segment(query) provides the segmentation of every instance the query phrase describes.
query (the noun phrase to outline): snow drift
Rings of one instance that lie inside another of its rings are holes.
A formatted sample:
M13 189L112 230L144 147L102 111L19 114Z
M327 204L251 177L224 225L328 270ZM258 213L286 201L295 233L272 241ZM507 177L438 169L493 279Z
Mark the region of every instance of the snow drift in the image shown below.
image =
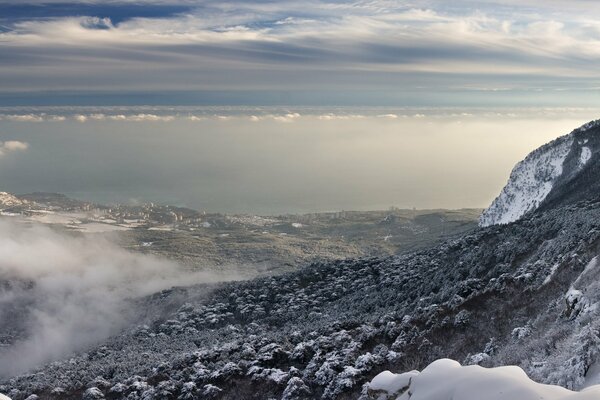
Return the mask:
M377 375L367 386L367 398L382 400L449 400L516 400L590 400L600 398L600 385L589 387L580 392L574 392L558 386L540 384L531 380L521 368L514 366L507 366L492 368L484 368L478 365L462 366L457 362L449 359L440 359L432 363L421 372L413 371L401 374L394 374L389 371L385 371Z

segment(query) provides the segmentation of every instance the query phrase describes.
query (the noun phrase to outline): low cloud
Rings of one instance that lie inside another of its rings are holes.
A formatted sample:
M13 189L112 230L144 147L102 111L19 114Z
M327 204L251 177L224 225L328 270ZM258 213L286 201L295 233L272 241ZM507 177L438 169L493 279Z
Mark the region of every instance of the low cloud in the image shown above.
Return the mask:
M26 122L43 122L44 120L44 115L32 114L10 114L8 115L4 115L0 117L0 119L7 120L7 121Z
M96 121L111 121L134 122L167 122L172 121L177 117L174 115L164 115L148 114L144 113L128 115L126 114L119 114L109 115L101 113L97 113L93 114L87 115L80 114L74 115L72 118L79 122Z
M1 157L9 153L15 152L19 152L27 150L29 147L29 143L13 140L8 140L10 141L0 142L0 157Z
M17 333L12 344L0 352L0 376L8 376L26 371L39 365L64 356L93 344L115 333L136 318L135 309L131 301L167 288L217 281L235 278L230 276L219 276L206 272L195 272L187 270L173 262L152 256L129 252L101 237L74 236L56 231L46 227L5 220L0 220L0 320L4 322L0 328L1 337Z

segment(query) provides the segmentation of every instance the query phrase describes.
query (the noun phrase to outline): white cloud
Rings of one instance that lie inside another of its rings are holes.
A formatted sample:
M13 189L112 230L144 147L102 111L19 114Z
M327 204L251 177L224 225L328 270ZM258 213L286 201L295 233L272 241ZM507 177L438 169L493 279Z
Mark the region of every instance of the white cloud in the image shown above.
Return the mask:
M125 115L123 114L106 116L106 119L116 121L142 122L167 122L175 120L175 116L171 115L165 115L147 114L141 113L143 114Z
M30 114L8 114L10 115L6 115L0 116L0 119L9 120L7 121L28 122L42 122L44 119L42 115Z
M134 122L169 122L175 120L176 115L161 115L141 113L137 114L113 114L94 113L87 115L81 114L77 114L72 117L78 122L97 121L111 121ZM191 116L187 118L192 121L196 121L201 120L197 117Z
M43 69L62 77L61 88L83 86L75 78L85 71L85 85L102 85L101 80L89 82L90 68L111 83L123 75L123 86L150 85L166 88L198 88L217 89L251 84L289 87L285 82L294 82L301 87L307 82L314 82L316 74L356 71L373 73L482 74L600 77L594 62L577 62L573 60L589 60L600 56L600 37L591 34L598 6L585 15L571 11L550 18L541 2L528 1L540 7L538 14L533 14L526 8L515 7L511 12L498 12L499 3L490 2L473 12L466 1L449 10L442 2L413 2L412 6L388 1L360 1L352 3L331 3L324 1L306 0L299 2L248 3L209 3L200 11L169 18L134 18L115 25L110 20L91 17L70 17L16 22L11 31L0 34L2 42L8 52L38 54L44 57ZM40 71L29 67L9 72L21 76ZM298 77L285 81L272 71ZM257 84L253 79L259 73L265 81ZM47 80L37 84L40 88L54 81Z
M0 157L2 157L9 153L15 152L19 152L27 150L29 147L29 143L13 140L8 140L10 141L0 142Z
M287 123L292 122L297 119L301 117L300 113L292 112L282 115L275 115L271 117L274 121Z

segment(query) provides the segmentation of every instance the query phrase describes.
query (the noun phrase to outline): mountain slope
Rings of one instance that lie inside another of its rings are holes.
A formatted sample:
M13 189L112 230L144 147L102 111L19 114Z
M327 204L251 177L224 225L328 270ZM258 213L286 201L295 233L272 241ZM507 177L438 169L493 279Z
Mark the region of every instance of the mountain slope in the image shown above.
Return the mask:
M593 156L600 150L600 121L592 121L573 131L569 134L561 137L535 150L515 166L511 174L508 182L499 195L483 213L480 218L480 226L487 226L514 222L525 214L539 208L546 208L583 200L596 198L600 193L600 183L595 178L600 172L600 160Z
M537 184L526 186L539 202L513 223L492 225L428 249L392 257L320 262L284 275L202 288L208 291L205 297L190 297L174 312L172 297L183 298L198 288L169 290L139 301L141 309L151 305L155 309L165 308L146 324L132 327L81 354L50 364L28 374L0 380L0 391L17 400L24 400L33 393L41 399L184 399L205 398L228 399L352 399L369 397L367 382L384 370L400 371L421 370L437 359L448 358L484 366L518 365L535 381L577 390L600 382L600 202L593 182L596 165L596 124L541 148L527 163ZM542 199L543 188L549 182L552 186Z
M600 298L600 267L593 260L600 250L600 204L588 202L536 213L513 224L487 228L431 249L396 257L318 263L295 273L216 287L207 302L190 299L188 304L146 326L134 327L93 349L28 374L0 382L0 391L20 400L34 393L42 399L75 399L93 387L111 399L220 398L227 399L306 398L356 398L365 383L382 370L404 371L422 368L434 360L445 357L485 365L519 364L534 380L578 389L593 377L585 376L599 362ZM168 300L172 294L165 292L152 301Z

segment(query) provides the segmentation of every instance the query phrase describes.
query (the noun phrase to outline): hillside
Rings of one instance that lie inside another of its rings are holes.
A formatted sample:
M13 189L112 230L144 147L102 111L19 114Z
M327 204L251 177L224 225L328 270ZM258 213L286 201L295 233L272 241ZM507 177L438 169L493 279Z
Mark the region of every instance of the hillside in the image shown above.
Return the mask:
M318 263L294 273L215 287L209 299L197 302L191 298L176 311L147 325L134 327L91 350L67 360L54 363L36 373L5 381L1 390L18 400L35 393L42 398L77 398L83 391L96 386L109 398L136 398L178 398L187 392L214 394L218 399L282 397L285 390L304 394L304 398L355 398L364 383L384 369L399 371L421 368L434 360L445 357L486 365L518 364L537 381L560 384L570 388L581 388L598 359L598 321L596 277L600 270L593 261L600 244L600 203L583 203L542 212L510 225L491 227L427 250L396 257ZM154 297L152 301L164 301L179 292L193 289L176 289Z
M535 381L577 390L600 382L600 261L600 196L586 171L594 166L596 148L588 137L590 155L582 167L571 161L572 146L578 139L579 131L591 136L590 129L577 131L570 138L562 138L534 152L536 171L546 171L538 181L553 184L542 199L540 190L531 192L538 203L511 222L500 217L495 223L427 248L388 257L373 257L316 262L297 271L246 281L175 288L138 300L139 322L87 351L53 363L25 375L3 379L0 390L16 400L23 400L34 394L40 399L184 399L205 398L228 399L343 399L370 398L368 382L383 371L422 370L437 359L450 358L468 365L495 366L518 365ZM588 180L584 194L568 189ZM538 157L542 154L567 154L560 164L554 156ZM508 186L515 189L520 179L512 176ZM162 310L148 314L141 310Z

